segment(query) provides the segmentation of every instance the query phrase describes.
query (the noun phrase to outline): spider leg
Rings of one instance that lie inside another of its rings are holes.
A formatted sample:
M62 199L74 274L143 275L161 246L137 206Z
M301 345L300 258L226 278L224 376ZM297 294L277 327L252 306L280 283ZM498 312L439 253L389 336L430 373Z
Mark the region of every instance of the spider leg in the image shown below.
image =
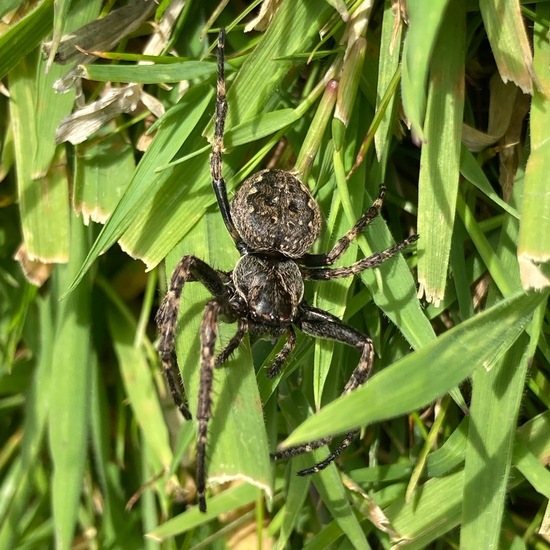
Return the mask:
M311 467L302 470L296 473L301 477L316 473L326 468L349 446L355 437L359 434L359 430L354 430L347 433L344 438L336 448L323 460ZM326 440L320 440L324 445ZM331 442L330 440L325 443Z
M227 345L220 353L217 357L215 363L216 367L222 366L228 360L231 355L237 348L240 344L248 328L248 324L245 319L239 318L238 323L237 331L231 339Z
M212 143L212 151L210 161L210 169L213 189L219 206L220 211L226 227L240 252L245 251L245 246L236 229L232 220L226 186L222 173L222 160L224 131L227 112L226 88L225 84L224 65L225 29L221 28L219 32L218 40L217 63L218 72L215 113L214 136Z
M306 254L300 259L300 263L307 267L325 267L331 265L341 257L348 248L350 244L378 215L382 207L383 201L386 191L386 187L381 184L378 196L372 205L362 215L356 223L343 237L339 239L330 252L323 254Z
M200 331L201 343L201 361L199 391L197 413L198 430L197 449L197 493L200 512L205 513L207 508L205 495L206 475L206 450L208 423L211 417L212 405L212 392L215 363L214 352L218 328L218 317L222 306L216 299L206 305Z
M348 277L359 273L367 269L377 267L393 256L397 254L418 240L418 235L412 235L403 241L381 252L375 253L368 257L358 261L349 266L336 268L302 268L302 274L304 279L317 280L325 280Z
M175 333L181 295L186 282L196 281L200 282L215 296L221 298L225 296L225 287L218 273L211 267L201 260L193 256L184 256L175 268L171 278L169 288L162 302L155 319L159 330L160 336L158 348L163 368L173 400L183 417L187 420L191 419L191 414L183 401L179 370L178 371L175 350Z
M365 382L371 374L374 358L374 351L371 339L357 331L326 311L303 304L300 308L300 316L296 323L303 332L314 337L335 340L357 348L361 353L360 360L343 390L343 394L349 393ZM344 438L337 448L322 461L309 468L299 471L298 475L304 476L317 472L325 468L332 462L347 448L358 433L358 430L353 430L345 434ZM280 460L311 451L329 443L333 438L328 437L288 448L271 454L272 460Z
M280 372L283 365L291 352L294 348L296 344L296 335L293 328L290 325L287 330L287 340L284 345L275 358L273 362L270 366L267 373L268 378L272 379L276 377Z

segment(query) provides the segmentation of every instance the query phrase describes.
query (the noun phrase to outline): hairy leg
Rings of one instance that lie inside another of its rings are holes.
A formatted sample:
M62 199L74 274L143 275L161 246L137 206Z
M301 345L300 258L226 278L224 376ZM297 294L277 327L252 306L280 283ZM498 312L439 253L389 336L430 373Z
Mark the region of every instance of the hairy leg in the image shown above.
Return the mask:
M300 259L300 263L308 267L325 267L331 265L341 257L348 248L351 242L356 239L361 232L378 216L382 206L386 190L385 186L381 185L378 196L372 205L362 215L356 223L343 237L339 239L330 252L323 254L306 254Z
M380 266L387 260L405 249L418 240L418 235L414 235L401 242L381 252L377 252L366 258L360 260L347 267L332 268L301 268L302 274L305 279L318 280L327 280L339 278L343 278L358 274L364 270Z
M197 416L198 428L197 451L197 489L199 508L201 512L205 513L207 508L205 492L206 486L206 452L208 425L212 411L212 392L215 363L214 352L218 329L218 318L220 310L220 304L215 299L206 305L200 331L201 343L201 362Z
M268 370L267 376L271 379L276 377L280 373L281 369L288 357L291 352L294 348L296 344L296 335L293 328L290 326L287 330L287 340L282 348L275 358L273 362L270 366Z
M226 346L220 353L217 357L215 363L217 367L223 366L224 363L228 360L231 355L237 348L240 344L245 334L248 329L248 322L244 319L238 319L238 326L237 330L235 334L231 339Z
M212 186L216 196L220 211L226 227L240 252L244 251L245 247L232 221L229 202L226 188L226 184L222 174L222 164L223 142L225 123L228 108L226 97L226 91L224 71L224 62L225 30L222 28L219 33L218 40L217 62L218 72L214 128L214 137L212 143L212 150L210 162L210 166Z
M217 272L203 261L193 256L184 256L175 268L171 278L169 287L156 316L156 321L160 336L158 348L163 368L173 400L184 418L191 419L191 414L184 403L180 378L175 351L175 333L181 296L185 283L193 281L201 282L214 296L221 298L225 297L225 287Z
M349 393L365 382L371 374L374 358L374 351L371 339L357 331L326 311L302 304L299 319L296 324L305 333L315 337L334 340L347 344L357 349L361 354L358 365L353 372L344 389L343 394ZM298 475L308 475L319 471L325 468L339 456L351 443L354 437L358 434L358 430L354 430L347 433L341 443L322 461L309 468L299 471ZM299 454L309 452L331 442L332 437L325 438L272 453L270 457L274 460L290 458Z

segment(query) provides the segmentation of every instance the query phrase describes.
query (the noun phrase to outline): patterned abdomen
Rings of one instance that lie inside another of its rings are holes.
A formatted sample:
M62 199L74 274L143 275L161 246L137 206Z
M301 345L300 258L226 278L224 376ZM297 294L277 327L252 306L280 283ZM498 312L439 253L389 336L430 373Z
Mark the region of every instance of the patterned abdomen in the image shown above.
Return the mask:
M234 224L241 237L252 252L271 252L280 253L292 258L299 258L311 247L319 235L321 228L321 216L319 208L307 187L290 173L280 170L264 170L245 180L237 191L231 205L231 213Z

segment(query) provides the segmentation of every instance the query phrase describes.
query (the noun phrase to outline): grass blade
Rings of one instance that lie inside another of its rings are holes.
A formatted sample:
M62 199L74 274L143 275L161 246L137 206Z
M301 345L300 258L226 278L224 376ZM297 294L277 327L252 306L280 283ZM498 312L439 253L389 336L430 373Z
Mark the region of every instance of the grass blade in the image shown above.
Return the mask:
M462 470L440 478L433 478L427 481L417 492L415 496L410 502L406 503L403 497L397 498L394 502L384 509L398 535L396 540L399 544L397 548L410 550L426 548L429 543L434 541L460 524L463 488L464 484L464 474ZM537 416L516 430L517 437L521 440L521 444L515 448L514 456L520 457L524 454L521 449L527 447L532 454L540 461L544 461L550 450L550 440L548 436L548 428L550 420L550 416L548 412ZM522 481L519 476L511 481L508 491Z
M168 431L148 364L143 349L135 346L134 340L137 328L136 324L128 311L120 311L122 304L116 303L108 312L108 320L115 352L119 363L121 374L130 404L133 409L135 417L141 429L145 441L151 449L152 456L166 471L173 461L173 455L170 447ZM109 294L114 298L112 289Z
M428 77L430 61L436 43L437 35L442 23L444 12L450 0L436 0L428 4L419 0L414 0L407 3L410 24L403 46L402 77L402 96L404 109L414 135L420 140L425 141L423 128L426 109L426 85Z
M160 124L160 128L143 158L137 167L131 182L124 195L93 245L75 278L67 292L71 292L79 283L100 253L114 244L137 216L142 212L143 205L158 192L158 184L166 178L165 174L155 176L155 170L156 166L168 163L193 131L200 118L205 111L211 97L211 93L205 93L204 89L198 87L187 94L179 107L166 114ZM183 120L174 115L188 104ZM196 101L201 95L203 100Z
M37 259L47 263L66 262L68 258L69 234L69 219L68 200L64 162L65 156L61 150L58 157L59 166L55 166L46 174L34 173L35 159L39 149L39 138L37 131L40 124L37 114L36 94L39 62L37 53L24 58L10 73L9 80L11 97L10 108L10 118L14 132L15 157L18 168L17 179L23 236L28 256L33 260ZM41 199L45 196L49 197L47 201Z
M4 78L17 63L38 46L51 29L51 22L53 18L53 0L43 0L35 9L31 11L24 17L9 28L0 38L0 79Z
M523 19L519 0L511 0L504 2L500 0L480 0L479 5L484 24L500 75L504 82L511 81L516 83L524 93L533 93L533 65L532 56Z
M520 335L531 318L534 310L545 297L535 293L527 294L520 293L502 301L497 305L452 329L424 348L408 356L376 375L361 388L332 402L313 417L307 420L284 441L285 446L290 446L346 431L380 420L403 414L428 404L434 399L444 394L461 382L477 368L489 368L512 344ZM484 339L480 342L479 333L483 326Z
M75 179L72 204L74 210L83 217L84 223L88 224L90 220L101 223L105 223L112 213L130 183L135 170L135 162L133 148L129 146L123 136L119 134L112 134L105 138L92 143L87 142L76 146L75 165Z
M473 390L471 402L468 440L466 450L464 497L462 507L461 545L466 548L475 543L485 548L498 547L506 494L510 473L517 421L527 373L528 363L532 356L532 349L527 335L522 335L490 371L479 369L474 372L472 380ZM518 264L512 243L517 242L519 225L516 219L508 215L503 226L496 253L504 268L514 279L515 286L518 286ZM500 295L494 282L488 296L488 305L494 304ZM514 186L512 202L516 202L522 191L521 181ZM534 330L532 322L530 332Z
M48 421L50 450L54 467L52 481L52 505L55 522L55 536L57 548L69 549L72 545L73 535L78 517L80 495L86 456L89 413L88 400L90 384L91 338L90 329L91 281L89 276L77 291L60 305L56 327L56 336L53 354L52 381L55 385L56 399L52 400ZM81 264L89 247L90 231L73 218L71 238L70 261L60 274L57 283L58 295L65 289Z
M390 0L385 0L381 39L381 51L377 85L377 100L376 111L380 109L380 103L385 96L395 74L399 69L399 60L401 51L403 24L401 20L397 19L399 16L392 7ZM374 138L377 157L380 160L389 153L389 146L391 135L394 129L396 109L398 104L398 95L395 93L387 106ZM380 165L385 166L386 162L382 160Z
M439 303L444 297L454 223L456 199L458 190L463 112L464 105L465 9L462 0L450 0L445 15L455 22L447 31L438 36L431 63L427 108L424 130L427 141L422 148L419 180L418 231L422 238L420 242L421 252L418 264L419 295L424 294L428 302ZM441 155L441 150L447 151L445 155Z
M547 176L550 170L550 145L547 139L550 116L548 106L548 99L550 92L550 72L547 61L550 51L550 45L546 39L547 27L536 20L534 30L534 58L535 68L540 88L535 89L530 114L530 127L531 153L526 167L524 193L521 207L522 213L522 222L519 236L518 257L520 265L523 288L536 288L541 289L550 285L550 277L546 268L541 263L550 261L550 239L540 237L550 235L550 202ZM547 22L550 18L550 5L541 3L537 8L537 15Z
M132 82L146 84L179 82L183 80L190 80L196 78L208 77L216 73L216 64L213 62L197 61L186 61L186 62L163 64L149 65L106 65L94 64L81 66L82 76L87 79L104 82L120 82L127 83Z
M529 339L524 334L513 345L499 364L489 371L478 369L473 373L473 389L469 435L467 448L462 511L461 546L467 548L478 546L482 548L499 548L501 522L511 465L516 423L523 391L529 357L527 348Z

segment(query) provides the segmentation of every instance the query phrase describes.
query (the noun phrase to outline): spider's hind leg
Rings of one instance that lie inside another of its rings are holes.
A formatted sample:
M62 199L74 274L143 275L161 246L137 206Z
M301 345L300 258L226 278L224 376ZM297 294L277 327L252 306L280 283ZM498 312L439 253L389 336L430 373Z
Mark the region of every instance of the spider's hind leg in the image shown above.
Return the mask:
M325 311L302 304L300 318L297 324L303 332L315 337L339 341L356 348L361 352L360 360L343 390L343 394L347 394L357 388L367 380L372 370L374 355L372 340L344 323L336 317ZM300 471L298 475L304 476L323 470L341 454L351 443L359 431L353 430L345 434L341 443L325 459L311 467ZM327 437L319 440L315 440L305 444L292 447L270 454L273 460L285 459L314 450L332 441L333 437Z
M206 512L206 451L208 427L212 412L212 394L214 371L216 362L214 353L218 330L218 321L221 305L216 299L206 305L200 331L201 347L201 362L197 416L198 428L197 451L197 491L199 510L204 513Z

